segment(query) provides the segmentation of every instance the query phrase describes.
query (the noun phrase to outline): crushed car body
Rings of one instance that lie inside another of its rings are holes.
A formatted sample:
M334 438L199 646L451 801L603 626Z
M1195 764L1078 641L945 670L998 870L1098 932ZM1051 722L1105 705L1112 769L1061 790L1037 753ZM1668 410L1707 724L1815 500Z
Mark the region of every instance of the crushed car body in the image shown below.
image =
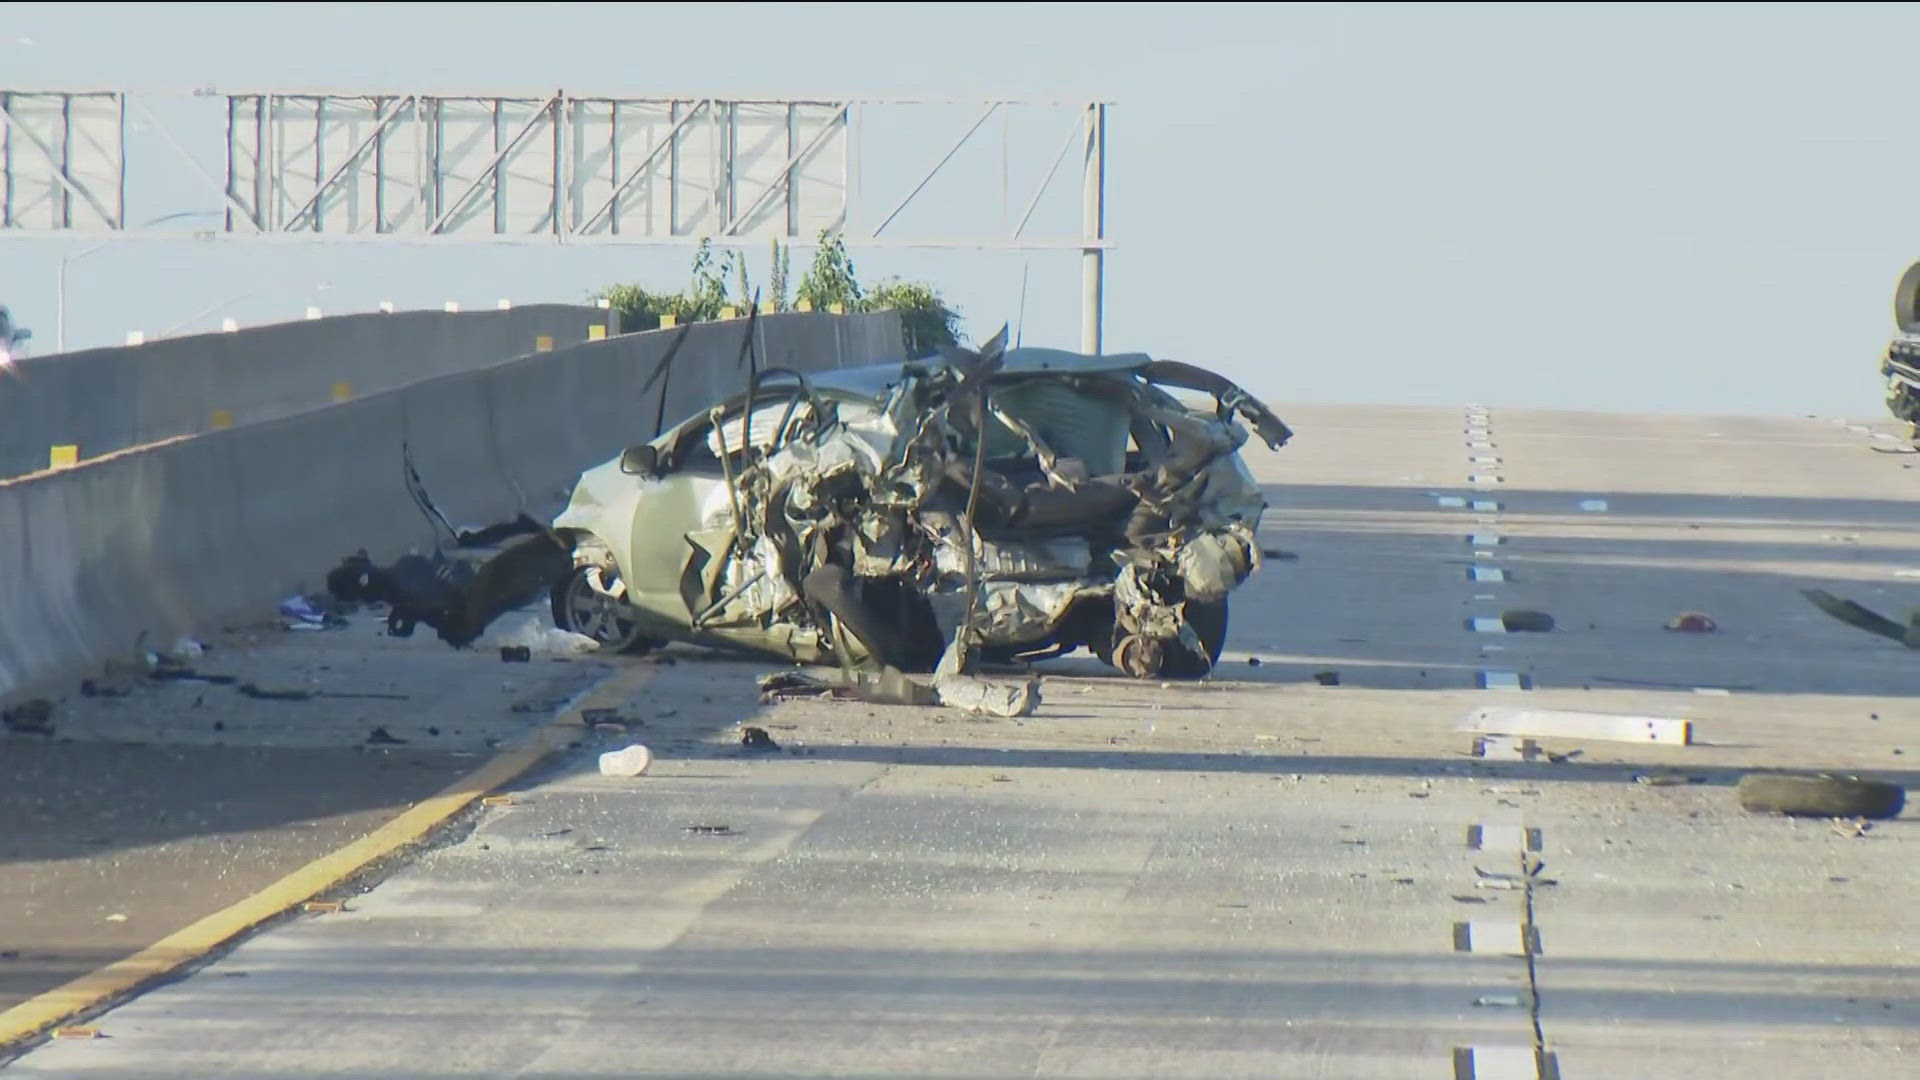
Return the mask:
M1920 439L1920 262L1908 268L1897 285L1894 300L1896 336L1888 345L1881 362L1881 374L1886 380L1887 406L1893 416L1909 425L1911 434Z
M1268 408L1211 371L1137 354L1094 356L1037 348L998 350L808 375L782 368L758 371L748 389L582 475L552 531L572 562L551 590L555 622L613 649L643 650L669 640L739 649L803 662L932 670L964 622L981 657L1034 659L1083 647L1134 676L1203 676L1217 659L1226 633L1228 595L1261 565L1256 533L1266 501L1239 454L1249 430L1277 450L1292 434ZM1188 408L1171 391L1207 394L1212 408Z

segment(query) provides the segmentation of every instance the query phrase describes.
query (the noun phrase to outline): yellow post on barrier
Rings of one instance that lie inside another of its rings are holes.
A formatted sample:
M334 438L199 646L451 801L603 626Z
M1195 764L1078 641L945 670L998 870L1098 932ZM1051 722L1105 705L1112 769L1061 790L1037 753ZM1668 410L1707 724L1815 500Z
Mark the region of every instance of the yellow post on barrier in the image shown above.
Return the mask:
M606 332L607 328L604 324L593 324L588 327L588 333L587 337L589 341L600 340L604 340L607 336Z
M545 352L552 351L554 347L554 340L552 336L548 335L538 335L535 341L535 352Z
M723 305L718 316L722 319L733 319L737 317L737 311L735 307L731 305Z
M677 325L678 320L676 315L671 313L663 313L660 317L660 328L668 328Z
M773 314L777 313L777 304L773 301L770 300L761 302L760 309L760 313L764 315Z
M797 300L794 305L794 310L801 312L810 312L814 309L810 299L802 298Z
M843 303L837 301L832 303L828 307L828 311L834 315L844 314L845 309Z
M211 411L210 426L215 430L223 430L231 427L233 422L232 411L221 409Z
M78 463L78 445L55 445L50 447L49 458L49 469L59 469L72 467Z
M332 389L332 399L334 403L342 403L353 397L351 384L345 381L334 382Z

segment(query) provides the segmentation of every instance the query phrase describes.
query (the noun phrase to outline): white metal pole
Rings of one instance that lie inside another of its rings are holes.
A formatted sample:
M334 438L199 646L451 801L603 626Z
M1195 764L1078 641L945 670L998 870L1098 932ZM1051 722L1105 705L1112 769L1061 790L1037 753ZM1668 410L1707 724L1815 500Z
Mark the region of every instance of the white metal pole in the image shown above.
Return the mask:
M1104 240L1104 132L1105 104L1093 103L1087 107L1085 134L1083 210L1083 240ZM1081 352L1098 355L1102 350L1102 324L1104 277L1104 249L1096 246L1083 248L1082 271L1083 298Z

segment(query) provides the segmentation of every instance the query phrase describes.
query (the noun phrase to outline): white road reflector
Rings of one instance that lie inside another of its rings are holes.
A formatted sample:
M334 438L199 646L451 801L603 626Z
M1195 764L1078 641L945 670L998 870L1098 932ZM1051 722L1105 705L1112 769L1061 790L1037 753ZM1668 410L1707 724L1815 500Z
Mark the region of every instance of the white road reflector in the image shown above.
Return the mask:
M1501 508L1500 504L1496 501L1476 500L1470 504L1472 510L1479 512L1498 512Z
M1483 440L1475 440L1469 442L1468 446L1471 451L1482 452L1489 452L1497 449L1492 442Z
M1506 633L1506 628L1503 620L1499 617L1475 617L1468 620L1468 625L1471 630L1478 633Z
M1579 503L1579 507L1582 511L1591 512L1604 512L1608 510L1608 504L1606 500L1602 499L1592 499L1590 500L1584 500Z
M1471 485L1480 487L1496 485L1502 483L1502 479L1499 475L1491 474L1471 474L1468 479Z
M1480 547L1496 546L1502 543L1502 539L1499 535L1481 534L1474 534L1468 537L1468 542L1471 546Z
M1471 464L1483 466L1496 466L1501 464L1501 460L1498 456L1486 455L1477 455L1470 457Z
M1482 689L1491 690L1523 690L1527 688L1522 677L1516 672L1487 670L1479 673L1479 681Z
M1462 508L1468 504L1464 498L1457 496L1436 496L1438 505L1443 508Z
M1457 727L1456 731L1520 736L1677 745L1691 745L1691 721L1687 719L1553 710L1482 707L1470 711Z
M1479 566L1474 566L1469 569L1470 580L1477 582L1505 582L1506 578L1504 571L1498 568Z

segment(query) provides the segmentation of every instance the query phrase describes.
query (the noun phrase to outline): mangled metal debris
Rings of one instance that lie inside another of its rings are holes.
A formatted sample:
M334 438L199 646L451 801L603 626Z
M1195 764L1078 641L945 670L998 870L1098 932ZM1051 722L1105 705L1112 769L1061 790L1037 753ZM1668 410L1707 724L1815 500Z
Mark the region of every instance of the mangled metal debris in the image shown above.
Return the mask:
M1802 589L1802 595L1832 617L1857 628L1899 642L1909 648L1920 648L1920 608L1913 612L1908 623L1904 625L1887 618L1853 601L1839 598L1823 589Z

